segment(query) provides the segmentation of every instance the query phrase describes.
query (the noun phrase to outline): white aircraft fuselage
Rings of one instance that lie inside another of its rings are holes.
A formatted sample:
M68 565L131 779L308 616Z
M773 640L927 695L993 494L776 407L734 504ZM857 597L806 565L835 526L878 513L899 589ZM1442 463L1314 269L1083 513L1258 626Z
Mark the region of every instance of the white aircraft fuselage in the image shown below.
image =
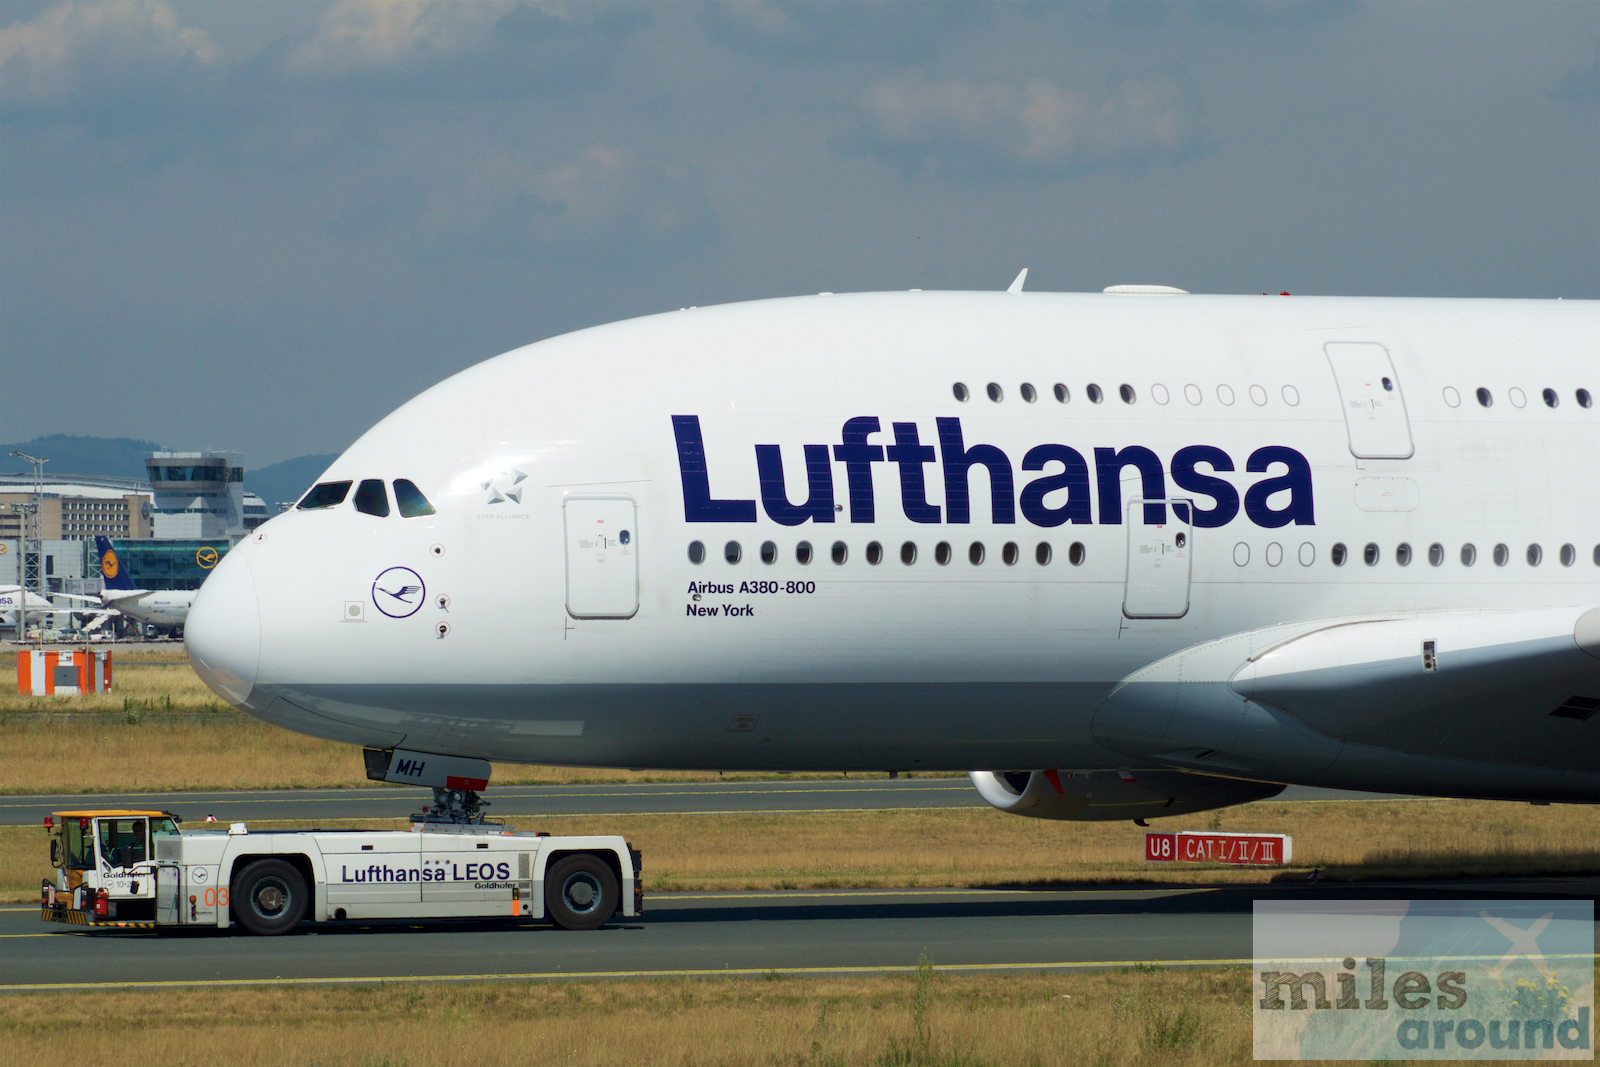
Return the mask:
M101 603L139 622L160 627L183 627L197 592L192 590L151 591L147 590L122 591L108 590L101 594Z
M1051 768L1066 776L1225 782L1253 797L1251 781L1577 802L1600 796L1600 409L1600 304L1552 301L909 292L808 297L687 310L589 329L518 349L452 376L384 418L331 466L318 484L381 480L386 518L356 510L356 487L336 505L281 514L226 556L195 599L185 634L196 669L229 701L293 730L377 748L554 764L743 770ZM1044 786L993 774L978 783L1001 804ZM412 481L436 511L399 515L395 480Z

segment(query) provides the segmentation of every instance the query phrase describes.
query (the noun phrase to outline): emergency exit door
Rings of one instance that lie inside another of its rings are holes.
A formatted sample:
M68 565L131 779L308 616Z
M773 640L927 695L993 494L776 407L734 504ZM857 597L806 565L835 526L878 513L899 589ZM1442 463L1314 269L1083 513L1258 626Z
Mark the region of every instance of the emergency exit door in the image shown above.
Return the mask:
M638 611L638 548L636 506L631 497L619 496L568 496L564 502L567 610L576 619L623 619L632 617Z
M1358 459L1404 459L1413 456L1414 448L1401 388L1388 351L1383 345L1371 343L1335 342L1324 346L1336 382L1347 429L1350 451Z
M1136 498L1127 505L1128 552L1123 611L1127 618L1179 618L1186 614L1189 604L1192 555L1191 503L1187 500L1145 500Z

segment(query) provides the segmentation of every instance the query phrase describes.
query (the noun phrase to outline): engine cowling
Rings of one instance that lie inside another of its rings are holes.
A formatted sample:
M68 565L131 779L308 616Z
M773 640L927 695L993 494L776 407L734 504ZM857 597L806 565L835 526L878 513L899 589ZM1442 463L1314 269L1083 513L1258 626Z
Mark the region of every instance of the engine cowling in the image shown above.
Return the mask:
M1108 821L1146 819L1188 814L1270 798L1286 788L1281 784L1253 782L1173 771L1139 771L1126 775L1116 771L1076 771L970 772L970 778L978 792L989 805L1010 814L1046 819L1080 821Z

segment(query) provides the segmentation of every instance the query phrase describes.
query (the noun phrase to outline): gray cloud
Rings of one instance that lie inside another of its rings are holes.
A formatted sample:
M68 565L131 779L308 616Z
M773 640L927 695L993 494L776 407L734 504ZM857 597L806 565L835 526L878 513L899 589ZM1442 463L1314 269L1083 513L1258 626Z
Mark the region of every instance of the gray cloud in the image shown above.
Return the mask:
M1571 100L1600 101L1600 43L1596 43L1593 57L1586 66L1573 69L1563 74L1558 81L1556 94L1559 98Z
M65 107L110 80L133 77L139 84L216 66L222 56L207 33L181 24L171 4L115 2L100 4L63 4L42 9L33 17L0 27L0 99L7 107Z
M697 23L708 39L740 53L793 62L830 62L846 60L899 61L926 59L951 43L952 34L969 31L987 22L991 16L989 5L945 3L871 3L825 0L803 3L776 3L766 0L707 3L698 12Z
M572 157L550 165L540 152L511 147L495 148L424 194L414 221L420 246L433 253L466 253L511 257L533 254L559 257L562 262L587 265L661 255L702 245L714 238L717 227L702 175L692 169L646 158L627 148L602 143L587 146Z
M283 51L281 68L287 76L368 93L437 99L525 96L529 94L566 93L593 86L604 78L627 39L651 24L647 10L631 6L522 2L518 0L391 0L379 4L364 0L339 0L324 11L315 31Z
M1093 95L1066 88L1044 78L1032 78L1018 85L1003 83L978 84L960 78L931 82L916 72L871 85L860 95L854 129L836 139L836 148L847 154L868 155L912 169L965 175L1013 174L1055 176L1183 158L1204 143L1200 103L1193 93L1172 78L1156 78L1124 82L1108 93Z

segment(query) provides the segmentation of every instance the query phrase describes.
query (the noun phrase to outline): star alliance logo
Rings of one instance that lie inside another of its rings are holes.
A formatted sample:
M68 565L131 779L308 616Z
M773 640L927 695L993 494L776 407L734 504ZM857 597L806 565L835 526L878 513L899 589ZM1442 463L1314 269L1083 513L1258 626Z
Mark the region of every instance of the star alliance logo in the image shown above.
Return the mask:
M522 500L523 489L521 483L528 477L525 473L515 469L508 469L481 483L481 488L487 492L486 504L493 505L508 500L518 503Z

